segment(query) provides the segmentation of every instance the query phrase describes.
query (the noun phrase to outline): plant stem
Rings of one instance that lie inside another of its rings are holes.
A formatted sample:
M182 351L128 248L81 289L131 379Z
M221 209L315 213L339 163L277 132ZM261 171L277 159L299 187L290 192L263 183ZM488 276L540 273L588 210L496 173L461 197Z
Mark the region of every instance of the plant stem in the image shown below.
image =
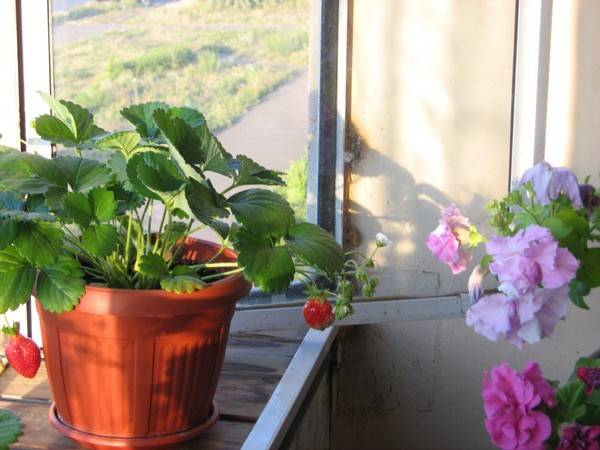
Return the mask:
M126 239L125 256L125 260L126 264L129 264L129 259L131 243L132 221L132 215L131 211L128 211L128 223Z
M153 252L154 254L157 251L160 241L166 216L167 216L167 208L165 207L162 215L156 239L154 243ZM169 224L171 220L171 216L169 212Z
M244 268L238 268L233 270L219 273L217 274L210 275L200 278L204 281L212 279L214 279L230 275L238 273L244 270L242 269Z

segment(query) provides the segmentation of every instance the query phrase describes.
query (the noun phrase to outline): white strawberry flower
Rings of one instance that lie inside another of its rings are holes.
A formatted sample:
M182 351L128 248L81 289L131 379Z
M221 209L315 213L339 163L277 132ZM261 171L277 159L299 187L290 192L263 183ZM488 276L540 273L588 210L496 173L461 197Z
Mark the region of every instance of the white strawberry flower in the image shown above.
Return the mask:
M388 236L382 233L377 233L375 238L375 242L378 248L379 247L385 247L391 244L391 241Z

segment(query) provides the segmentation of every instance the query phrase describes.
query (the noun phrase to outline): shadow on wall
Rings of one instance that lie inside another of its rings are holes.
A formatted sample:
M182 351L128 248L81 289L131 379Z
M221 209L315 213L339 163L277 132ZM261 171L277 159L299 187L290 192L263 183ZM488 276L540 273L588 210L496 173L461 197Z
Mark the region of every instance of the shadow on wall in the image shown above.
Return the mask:
M390 157L369 146L351 124L347 132L353 158L346 170L350 175L347 184L352 184L352 174L356 167L360 168L360 176L376 182L370 194L374 203L383 199L384 203L381 213L374 212L373 204L359 202L352 198L348 199L344 227L345 248L359 248L366 245L372 245L375 234L380 232L389 236L393 243L391 250L378 254L378 275L382 281L378 295L396 295L402 297L428 296L464 292L468 273L455 277L457 288L449 293L442 279L449 271L430 254L425 246L426 236L437 227L440 216L440 209L457 201L431 184L417 182L411 172ZM465 213L478 212L476 223L482 221L487 217L482 212L482 207L489 199L475 193L468 204L457 204ZM366 158L376 158L377 164L368 164L368 173L361 163ZM369 230L369 235L365 235L361 230ZM366 184L363 179L362 184L364 190ZM476 253L474 260L481 256Z

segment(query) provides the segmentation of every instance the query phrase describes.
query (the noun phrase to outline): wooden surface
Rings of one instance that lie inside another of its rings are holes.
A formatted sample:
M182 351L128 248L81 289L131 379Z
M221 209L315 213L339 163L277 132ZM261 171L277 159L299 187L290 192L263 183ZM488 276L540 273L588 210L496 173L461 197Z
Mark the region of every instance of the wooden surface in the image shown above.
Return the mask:
M221 411L221 418L217 425L204 435L181 447L182 450L219 449L239 449L246 438L292 358L301 341L301 335L282 335L276 336L262 335L231 335L229 341L222 374L216 396L216 400ZM10 449L39 449L66 450L79 448L76 444L58 433L49 423L47 417L51 397L47 380L44 364L34 379L27 379L19 376L9 367L0 377L0 408L10 410L20 416L25 425L24 434Z

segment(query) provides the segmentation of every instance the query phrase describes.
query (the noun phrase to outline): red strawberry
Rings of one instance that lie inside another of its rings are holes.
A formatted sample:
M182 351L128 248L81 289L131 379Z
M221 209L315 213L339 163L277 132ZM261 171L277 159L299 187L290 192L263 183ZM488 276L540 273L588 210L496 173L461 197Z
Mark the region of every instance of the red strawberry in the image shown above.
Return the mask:
M4 329L5 334L8 336L8 342L5 348L5 353L9 363L18 373L27 378L32 378L36 375L41 363L41 359L40 350L36 343L31 339L20 334L17 327L10 330Z
M333 311L332 303L328 299L312 298L306 302L303 308L303 314L305 321L309 327L320 330L322 330L328 327L334 322L335 318Z

